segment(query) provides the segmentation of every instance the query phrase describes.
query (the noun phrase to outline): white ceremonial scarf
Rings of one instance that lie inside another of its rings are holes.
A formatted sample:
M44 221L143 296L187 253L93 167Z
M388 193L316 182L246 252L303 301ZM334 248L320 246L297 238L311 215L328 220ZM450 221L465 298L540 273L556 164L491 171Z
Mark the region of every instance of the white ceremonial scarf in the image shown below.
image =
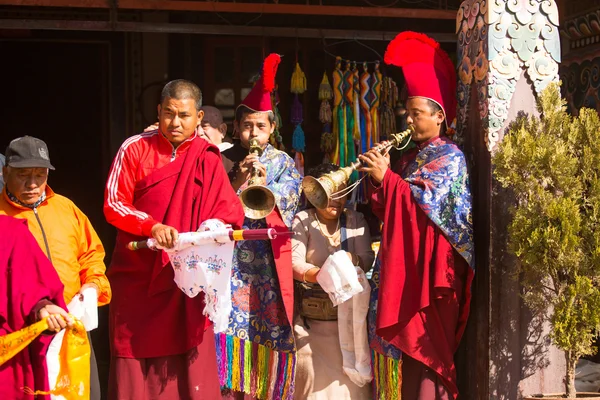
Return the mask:
M338 307L338 325L340 345L342 353L343 365L343 370L352 382L361 387L372 381L371 362L371 357L368 340L367 321L370 294L371 290L364 271L360 268L353 265L344 251L339 251L329 256L317 276L317 281L328 294L334 305Z
M198 241L198 235L194 232L180 234L174 247L170 249L163 249L168 255L174 270L174 280L177 286L188 296L192 298L203 292L205 296L205 306L203 313L213 322L215 333L224 332L228 325L229 316L232 309L231 284L232 261L235 241L218 242L214 239L206 238L207 232L202 232L203 240ZM206 220L200 227L199 231L209 230L213 237L226 236L229 229L219 220Z

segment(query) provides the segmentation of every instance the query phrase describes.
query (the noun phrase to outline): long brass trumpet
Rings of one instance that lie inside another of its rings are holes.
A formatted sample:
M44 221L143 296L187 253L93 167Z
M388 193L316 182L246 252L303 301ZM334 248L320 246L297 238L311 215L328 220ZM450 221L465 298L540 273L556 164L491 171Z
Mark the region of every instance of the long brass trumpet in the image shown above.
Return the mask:
M266 182L266 177L259 176L259 171L253 168L250 179L248 181L248 186L244 189L240 195L240 199L242 203L246 217L251 219L258 220L266 217L274 210L275 204L275 197L271 190L265 186ZM263 148L259 144L256 138L250 140L249 145L249 153L261 156L263 152Z
M341 197L351 192L356 186L339 190L348 182L353 171L357 170L362 164L358 158L353 163L336 171L324 175L318 178L307 176L303 178L302 185L303 191L307 199L316 207L320 209L326 208L332 198L336 198L336 194L344 192ZM399 133L392 134L389 140L383 145L377 147L382 154L386 154L392 147L400 150L400 145L405 141L407 137L409 138L404 147L408 145L411 136L414 131L414 125L409 125L408 129Z

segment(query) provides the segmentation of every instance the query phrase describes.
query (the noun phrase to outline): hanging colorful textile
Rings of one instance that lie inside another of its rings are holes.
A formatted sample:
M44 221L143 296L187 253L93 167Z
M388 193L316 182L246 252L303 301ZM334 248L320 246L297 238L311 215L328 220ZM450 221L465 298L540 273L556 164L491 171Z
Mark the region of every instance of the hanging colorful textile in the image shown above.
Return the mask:
M28 395L51 395L62 396L65 400L89 399L90 365L90 356L91 352L86 330L81 321L75 319L75 324L67 329L60 352L60 369L55 389L49 392L37 391L33 388L20 388ZM20 352L45 331L49 329L47 319L43 319L38 322L20 330L0 337L0 366Z
M380 136L379 109L381 103L382 89L382 74L380 71L380 64L378 60L375 64L374 71L371 76L372 80L371 87L371 113L372 139L373 143L378 143L380 140Z
M344 110L344 74L341 68L341 58L336 56L336 61L335 68L333 72L333 93L334 97L333 122L333 132L335 140L335 146L332 159L332 163L341 165L342 142L346 128L346 120Z
M371 113L371 90L370 86L371 82L371 76L368 71L368 69L366 61L363 65L363 72L360 77L360 94L361 122L361 126L364 126L364 129L360 129L366 133L362 138L360 152L363 153L370 149L373 145L372 136Z
M298 62L297 61L294 73L292 74L291 83L291 92L294 96L291 113L291 122L295 127L292 139L292 147L295 153L294 159L296 168L300 173L302 175L304 175L304 158L303 153L305 150L305 135L301 125L303 121L303 109L302 104L299 99L299 95L304 93L307 88L307 80Z
M354 104L354 83L355 75L351 68L351 62L346 60L346 64L343 77L344 77L343 91L344 95L344 117L346 121L346 129L340 136L340 166L344 167L355 161L356 157L354 139L354 129L355 123L353 102ZM349 183L353 182L359 177L355 170L351 176Z
M360 103L361 89L360 76L356 62L352 62L352 66L353 96L352 101L353 123L353 141L354 157L348 161L349 163L353 161L360 152L361 148L361 139L365 133L361 123L361 110ZM360 189L353 191L350 200L350 204L363 203L366 199L366 194ZM358 179L360 174L356 171L354 179Z
M353 97L352 102L354 125L353 134L353 138L355 142L355 148L356 150L356 145L359 145L361 138L362 131L360 121L360 94L361 90L360 85L360 77L356 62L352 62L353 84Z
M325 153L323 162L330 162L332 159L332 152L334 151L335 143L335 138L332 132L332 112L330 102L333 97L333 91L326 72L324 72L322 81L321 82L319 90L319 100L321 100L321 104L319 114L319 119L323 126L320 149Z
M361 139L358 153L364 153L370 149L373 146L371 134L372 136L371 111L370 105L371 89L370 91L371 76L368 70L367 62L364 62L362 67L364 72L360 75L360 94L359 99L360 115ZM363 180L358 190L358 202L364 204L367 202L368 180ZM361 178L365 173L361 173Z
M383 81L382 90L382 102L380 108L381 130L380 134L382 140L386 138L391 134L396 132L396 120L394 111L398 98L398 92L396 84L391 78L385 77Z

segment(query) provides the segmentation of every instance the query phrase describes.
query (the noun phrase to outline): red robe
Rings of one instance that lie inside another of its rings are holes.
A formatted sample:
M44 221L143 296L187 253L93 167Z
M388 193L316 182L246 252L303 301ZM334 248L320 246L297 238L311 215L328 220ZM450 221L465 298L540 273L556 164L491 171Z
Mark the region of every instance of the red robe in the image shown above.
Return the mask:
M410 152L399 161L394 170L387 171L381 184L372 194L373 211L383 222L382 239L380 253L381 268L379 296L376 326L376 333L406 354L437 373L452 396L457 398L456 373L453 358L464 330L469 312L470 290L473 272L467 263L451 245L440 229L427 216L412 195L409 184L400 177L401 170L415 157L416 152Z
M203 315L204 295L189 299L174 283L174 274L166 253L147 250L131 251L126 249L126 244L141 237L119 230L112 262L107 274L112 285L113 299L110 308L111 351L113 356L127 358L151 358L181 354L201 344L205 330L210 326L210 321ZM222 166L218 149L203 140L195 139L185 154L136 183L132 205L138 210L152 215L153 219L174 227L181 232L196 231L202 222L208 219L217 218L238 228L243 223L244 213L240 202L229 182Z
M55 270L28 229L25 221L5 216L0 216L0 337L19 330L35 322L37 311L50 302L66 309L63 297L63 286ZM33 399L33 396L25 395L21 388L26 387L35 390L49 391L45 355L52 336L43 334L26 348L0 367L0 399ZM37 396L36 399L45 399L51 396Z

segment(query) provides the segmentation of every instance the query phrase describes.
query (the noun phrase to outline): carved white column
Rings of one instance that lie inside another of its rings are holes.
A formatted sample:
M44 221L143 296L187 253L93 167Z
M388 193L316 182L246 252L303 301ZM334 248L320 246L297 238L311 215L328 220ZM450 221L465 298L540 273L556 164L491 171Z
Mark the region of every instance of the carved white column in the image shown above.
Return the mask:
M470 99L471 86L476 85L479 98L479 114L483 122L484 136L488 150L492 151L503 135L502 129L505 124L517 82L524 72L533 85L535 92L539 93L550 82L558 79L558 64L560 60L560 40L558 26L558 10L554 0L467 0L462 3L457 16L458 54L459 67L457 131L459 138L463 137Z

